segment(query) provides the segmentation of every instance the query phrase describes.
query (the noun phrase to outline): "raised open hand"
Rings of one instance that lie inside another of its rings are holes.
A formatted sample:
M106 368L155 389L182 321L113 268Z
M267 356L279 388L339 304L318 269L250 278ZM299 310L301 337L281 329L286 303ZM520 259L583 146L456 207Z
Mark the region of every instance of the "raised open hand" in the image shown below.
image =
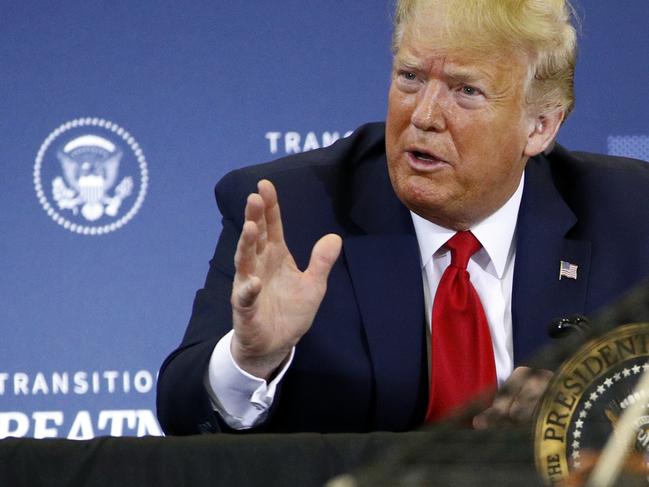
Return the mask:
M325 235L314 245L308 267L304 272L299 270L285 243L279 205L275 189L271 181L263 180L258 183L258 193L249 195L245 210L245 220L235 256L235 275L231 300L232 305L234 334L231 347L233 357L241 368L258 377L268 379L287 357L291 349L309 329L326 291L328 275L340 252L342 244L341 238L334 234Z

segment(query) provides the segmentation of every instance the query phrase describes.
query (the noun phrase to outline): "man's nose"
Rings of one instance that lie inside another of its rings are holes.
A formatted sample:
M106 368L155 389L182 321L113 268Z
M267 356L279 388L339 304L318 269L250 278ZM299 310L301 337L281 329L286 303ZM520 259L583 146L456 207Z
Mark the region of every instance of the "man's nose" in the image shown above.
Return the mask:
M412 124L420 130L431 131L442 131L446 129L446 119L444 111L444 87L441 83L429 82L424 89L420 91L416 106L412 114L411 119Z

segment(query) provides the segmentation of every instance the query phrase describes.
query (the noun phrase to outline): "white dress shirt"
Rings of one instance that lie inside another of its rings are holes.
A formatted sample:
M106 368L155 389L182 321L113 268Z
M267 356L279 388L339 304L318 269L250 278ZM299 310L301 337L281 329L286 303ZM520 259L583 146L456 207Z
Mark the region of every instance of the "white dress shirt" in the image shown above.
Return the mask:
M515 233L517 218L523 191L524 179L522 177L518 188L506 203L497 211L470 229L483 247L471 257L467 266L471 282L476 290L484 309L491 335L498 381L500 386L510 376L513 369L513 346L511 304L515 255ZM451 261L451 252L443 246L457 232L439 226L411 212L419 245L423 272L424 292L429 335L431 323L433 299L442 276Z
M471 257L467 266L471 281L481 300L491 333L498 383L502 384L511 374L513 369L513 347L511 305L515 252L515 230L525 179L521 178L518 188L506 203L493 214L470 229L483 247ZM270 383L245 372L235 363L230 351L232 330L218 342L212 354L205 378L205 386L210 396L214 408L229 426L236 429L248 429L263 421L273 401L276 389L292 362L294 350L280 371ZM439 226L411 212L420 252L429 338L433 298L443 273L451 260L450 252L443 245L457 232Z

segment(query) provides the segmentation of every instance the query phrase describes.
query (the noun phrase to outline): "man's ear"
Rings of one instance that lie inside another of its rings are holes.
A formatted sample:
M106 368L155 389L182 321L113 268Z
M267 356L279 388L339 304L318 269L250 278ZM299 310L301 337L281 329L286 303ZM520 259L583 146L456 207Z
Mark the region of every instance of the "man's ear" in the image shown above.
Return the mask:
M524 150L524 154L529 157L535 156L543 152L554 141L564 116L563 110L555 110L555 111L539 115L531 119L531 127L528 136L527 143Z

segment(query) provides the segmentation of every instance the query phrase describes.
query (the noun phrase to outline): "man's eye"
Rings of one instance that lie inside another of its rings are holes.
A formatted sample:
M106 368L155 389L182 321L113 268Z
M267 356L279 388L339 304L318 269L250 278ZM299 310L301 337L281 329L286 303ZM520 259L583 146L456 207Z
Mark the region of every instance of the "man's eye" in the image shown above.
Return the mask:
M412 81L416 80L416 74L412 72L406 71L402 71L400 74L404 79L408 81Z
M465 85L466 86L462 86L461 90L463 94L470 96L474 96L480 93L478 89L471 86Z

